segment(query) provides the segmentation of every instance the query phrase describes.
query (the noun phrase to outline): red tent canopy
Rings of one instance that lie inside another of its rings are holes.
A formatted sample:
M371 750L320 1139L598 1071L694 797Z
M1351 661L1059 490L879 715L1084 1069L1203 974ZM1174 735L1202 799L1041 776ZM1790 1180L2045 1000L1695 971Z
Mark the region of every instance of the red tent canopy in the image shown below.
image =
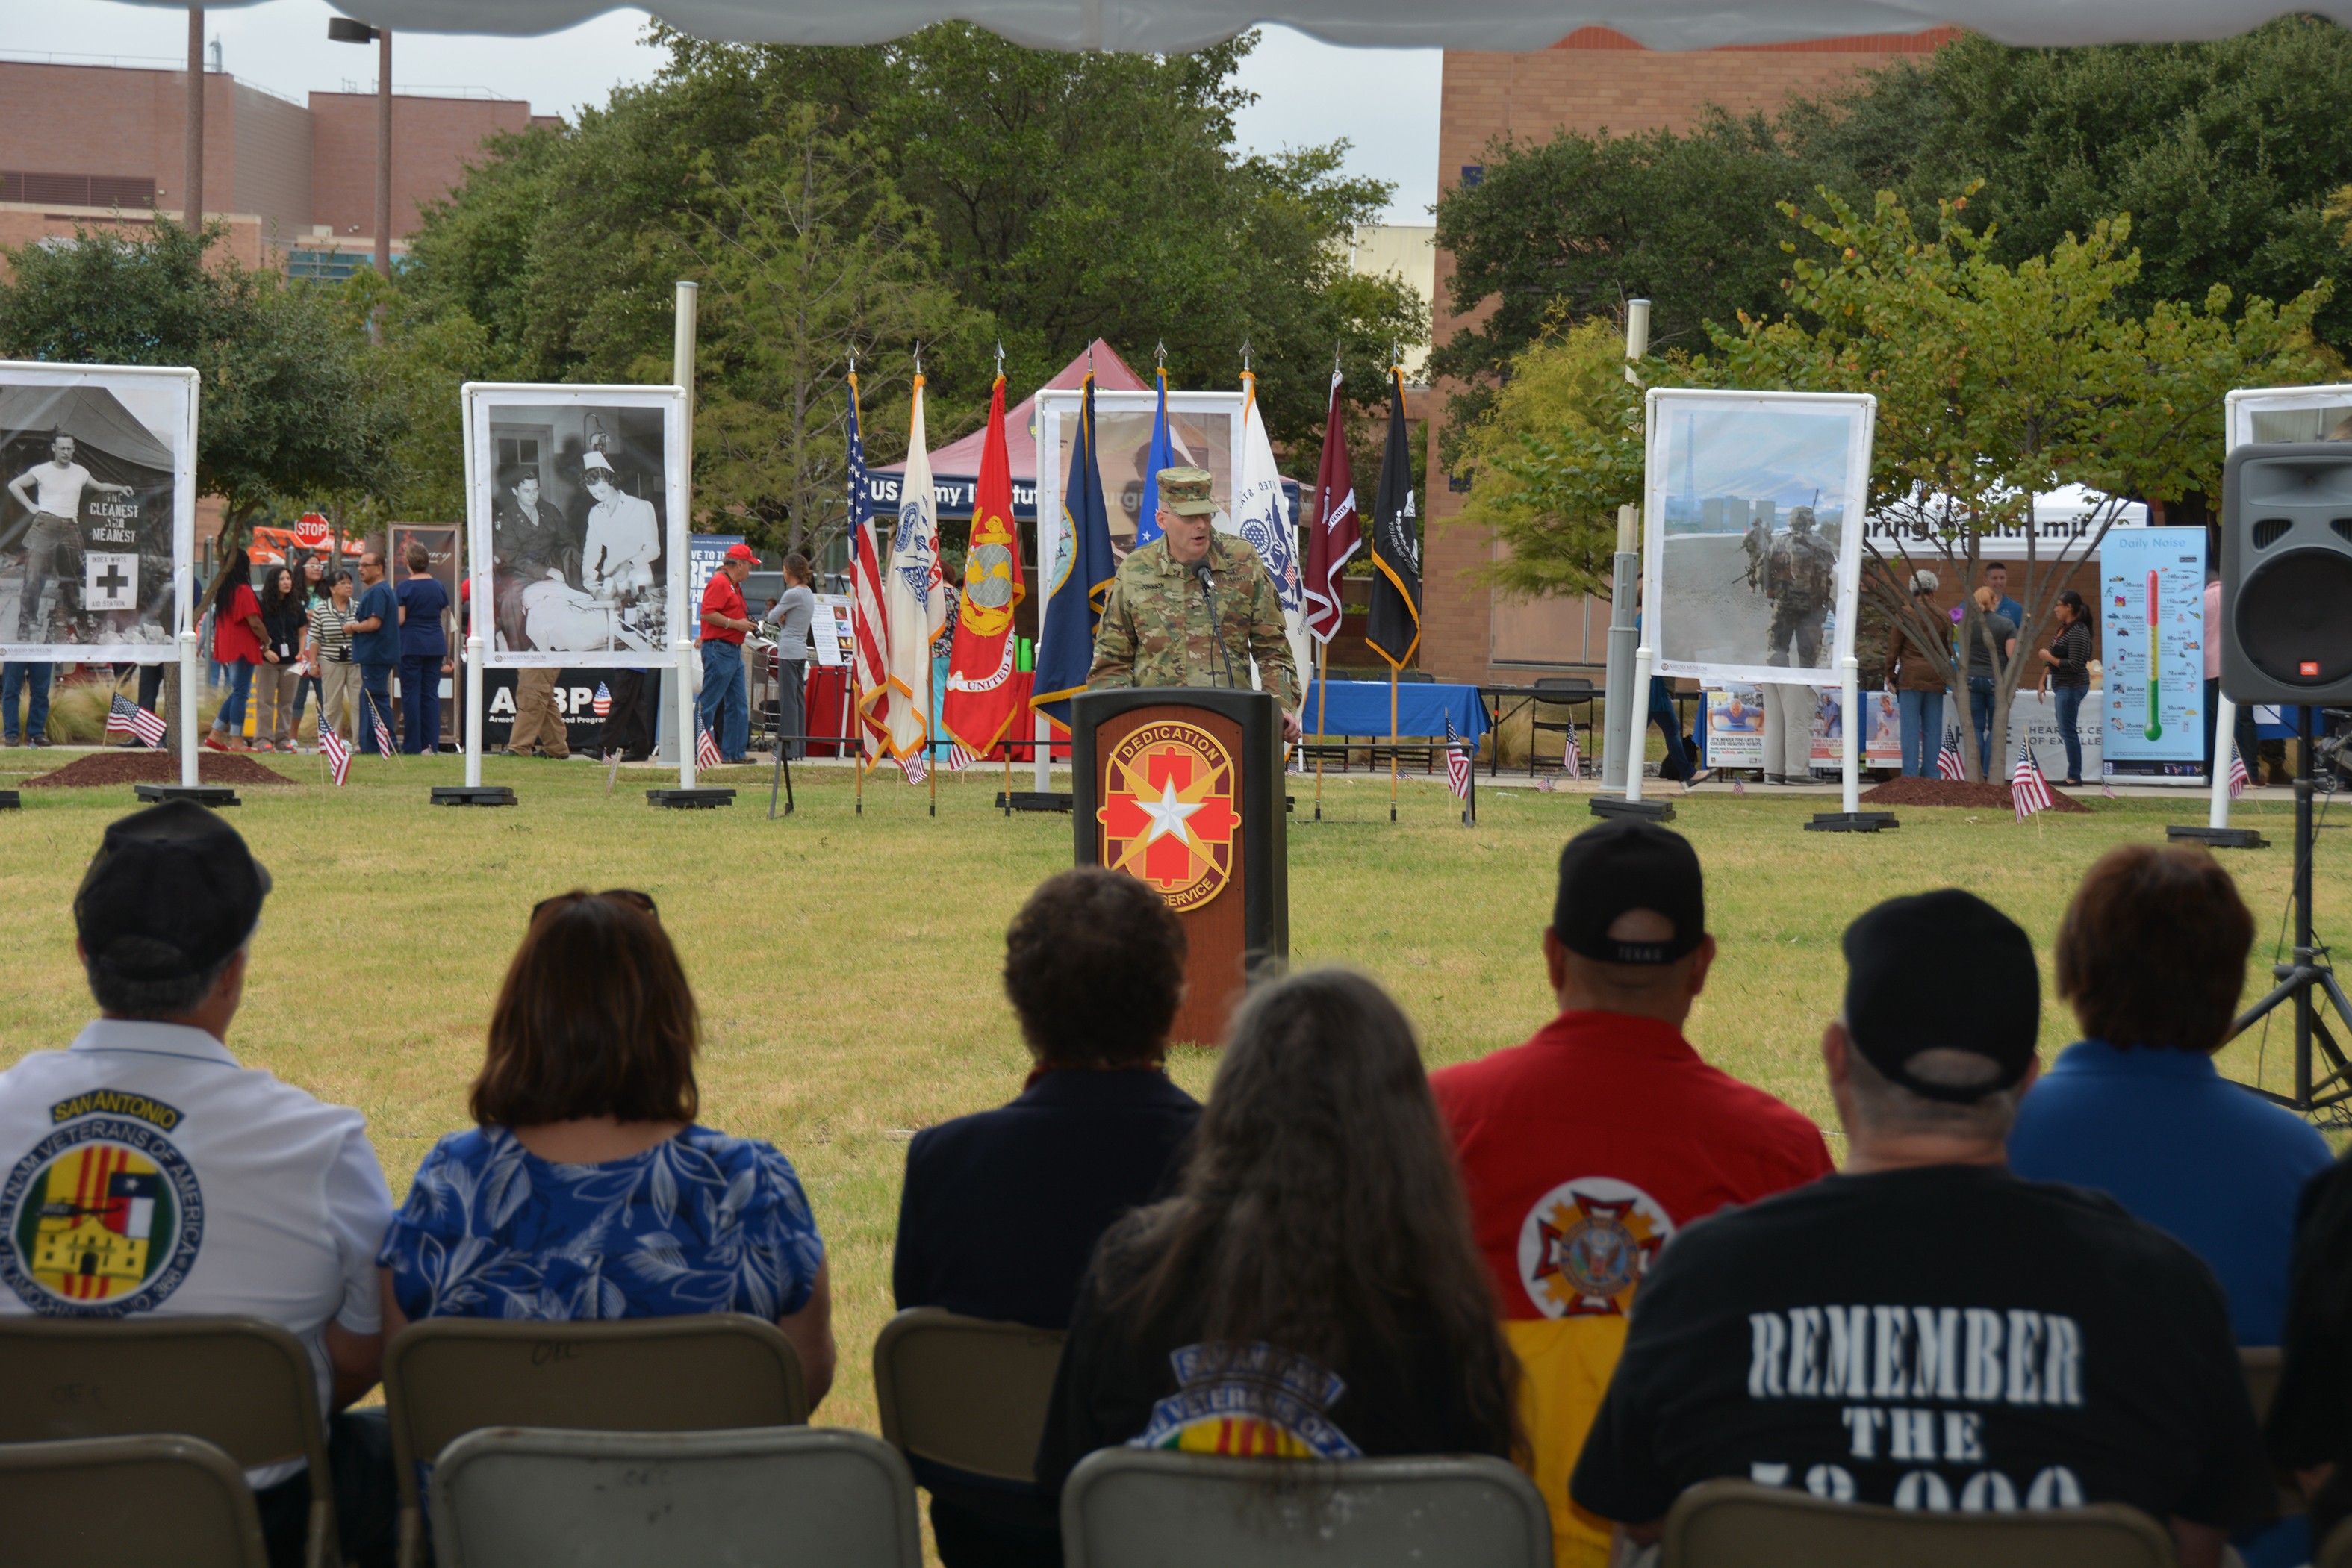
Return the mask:
M942 492L941 513L961 516L969 511L978 475L985 426L929 454L936 489ZM1025 521L1034 517L1037 454L1034 432L1034 393L1007 412L1006 424L1007 451L1014 487L1016 515ZM1097 339L1045 384L1045 389L1076 389L1082 385L1091 359L1097 387L1105 391L1139 391L1150 388L1107 342ZM904 461L871 467L870 474L903 474L906 465ZM895 514L895 500L879 505L868 501L874 515ZM887 487L890 497L896 497L896 484Z

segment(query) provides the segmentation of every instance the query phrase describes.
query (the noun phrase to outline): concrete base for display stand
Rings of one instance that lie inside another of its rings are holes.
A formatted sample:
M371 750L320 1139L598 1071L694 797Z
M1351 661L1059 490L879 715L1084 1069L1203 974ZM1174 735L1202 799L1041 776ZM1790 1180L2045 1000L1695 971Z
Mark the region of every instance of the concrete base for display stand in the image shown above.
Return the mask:
M436 805L478 806L513 806L519 803L512 789L507 786L433 786L430 791L430 804Z
M1861 811L1853 813L1838 812L1817 813L1805 826L1806 831L1873 833L1900 827L1899 820L1891 813Z
M2253 849L2269 847L2269 841L2255 829L2236 827L2214 827L2200 826L2169 825L2167 829L2168 840L2201 842L2210 848L2238 848Z
M1622 795L1596 795L1589 803L1591 816L1605 817L1628 816L1656 822L1673 821L1675 814L1673 805L1666 801L1630 800Z
M672 788L652 789L646 792L648 804L656 807L673 809L709 809L733 805L738 792L731 788Z
M17 790L0 790L0 810L21 809L21 796Z
M210 808L237 805L241 804L234 788L217 785L140 783L133 785L136 797L144 803L154 804L175 800L184 800Z

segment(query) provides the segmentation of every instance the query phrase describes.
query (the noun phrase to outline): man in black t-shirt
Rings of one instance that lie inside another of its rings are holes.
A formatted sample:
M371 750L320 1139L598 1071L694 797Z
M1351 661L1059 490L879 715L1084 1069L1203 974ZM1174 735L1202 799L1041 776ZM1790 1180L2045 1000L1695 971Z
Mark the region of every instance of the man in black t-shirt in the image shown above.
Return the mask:
M2267 1517L2275 1497L2236 1355L2222 1291L2203 1261L2100 1193L2017 1179L2006 1170L2004 1139L2035 1066L2040 984L2029 938L1974 895L1949 889L1881 903L1845 932L1849 976L1843 1014L1823 1034L1823 1059L1851 1152L1843 1173L1694 1224L1673 1239L1648 1273L1627 1344L1569 1489L1575 1502L1647 1542L1681 1489L1706 1479L1741 1478L1831 1499L1929 1510L1994 1511L2121 1501L2170 1524L2183 1568L2217 1564L2228 1531ZM1922 988L1922 976L1969 975L1967 986Z

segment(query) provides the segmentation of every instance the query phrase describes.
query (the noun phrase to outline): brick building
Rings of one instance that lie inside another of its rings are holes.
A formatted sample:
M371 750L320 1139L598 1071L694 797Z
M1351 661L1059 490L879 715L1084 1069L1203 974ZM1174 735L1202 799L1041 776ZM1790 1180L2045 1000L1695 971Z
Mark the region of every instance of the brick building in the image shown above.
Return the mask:
M146 223L158 211L179 216L173 191L184 170L185 72L174 69L0 61L0 244L18 246L100 222ZM229 221L231 254L250 266L269 260L304 275L337 278L369 261L373 247L377 106L373 94L312 91L305 104L218 72L205 79L205 186L207 215ZM485 97L418 96L394 95L393 246L395 256L420 222L420 206L451 189L488 135L520 131L538 121L527 102Z
M1860 69L1880 66L1897 55L1929 52L1956 35L1948 28L1913 35L1874 35L1772 46L1673 53L1652 51L1610 29L1587 26L1549 49L1524 54L1449 51L1444 56L1438 162L1440 192L1480 176L1486 150L1497 137L1542 142L1559 130L1630 133L1658 127L1686 132L1712 103L1737 113L1776 110L1790 94L1820 95ZM1440 478L1436 444L1447 386L1424 397L1431 481L1425 540L1423 666L1447 681L1512 683L1562 671L1597 674L1604 658L1609 602L1601 597L1517 603L1497 599L1475 575L1494 555L1492 539L1467 527L1445 526L1464 500ZM1456 315L1451 308L1452 259L1438 252L1432 338L1440 344L1478 315Z

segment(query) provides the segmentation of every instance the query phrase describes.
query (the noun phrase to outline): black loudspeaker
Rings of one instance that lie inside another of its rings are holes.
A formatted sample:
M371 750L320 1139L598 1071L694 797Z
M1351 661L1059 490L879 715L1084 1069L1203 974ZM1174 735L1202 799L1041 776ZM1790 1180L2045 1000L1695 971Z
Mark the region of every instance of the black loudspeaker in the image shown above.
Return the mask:
M2221 689L2237 702L2322 705L2352 704L2352 443L2331 441L2242 445L2228 456L2224 474L2224 523L2221 566L2223 605Z

